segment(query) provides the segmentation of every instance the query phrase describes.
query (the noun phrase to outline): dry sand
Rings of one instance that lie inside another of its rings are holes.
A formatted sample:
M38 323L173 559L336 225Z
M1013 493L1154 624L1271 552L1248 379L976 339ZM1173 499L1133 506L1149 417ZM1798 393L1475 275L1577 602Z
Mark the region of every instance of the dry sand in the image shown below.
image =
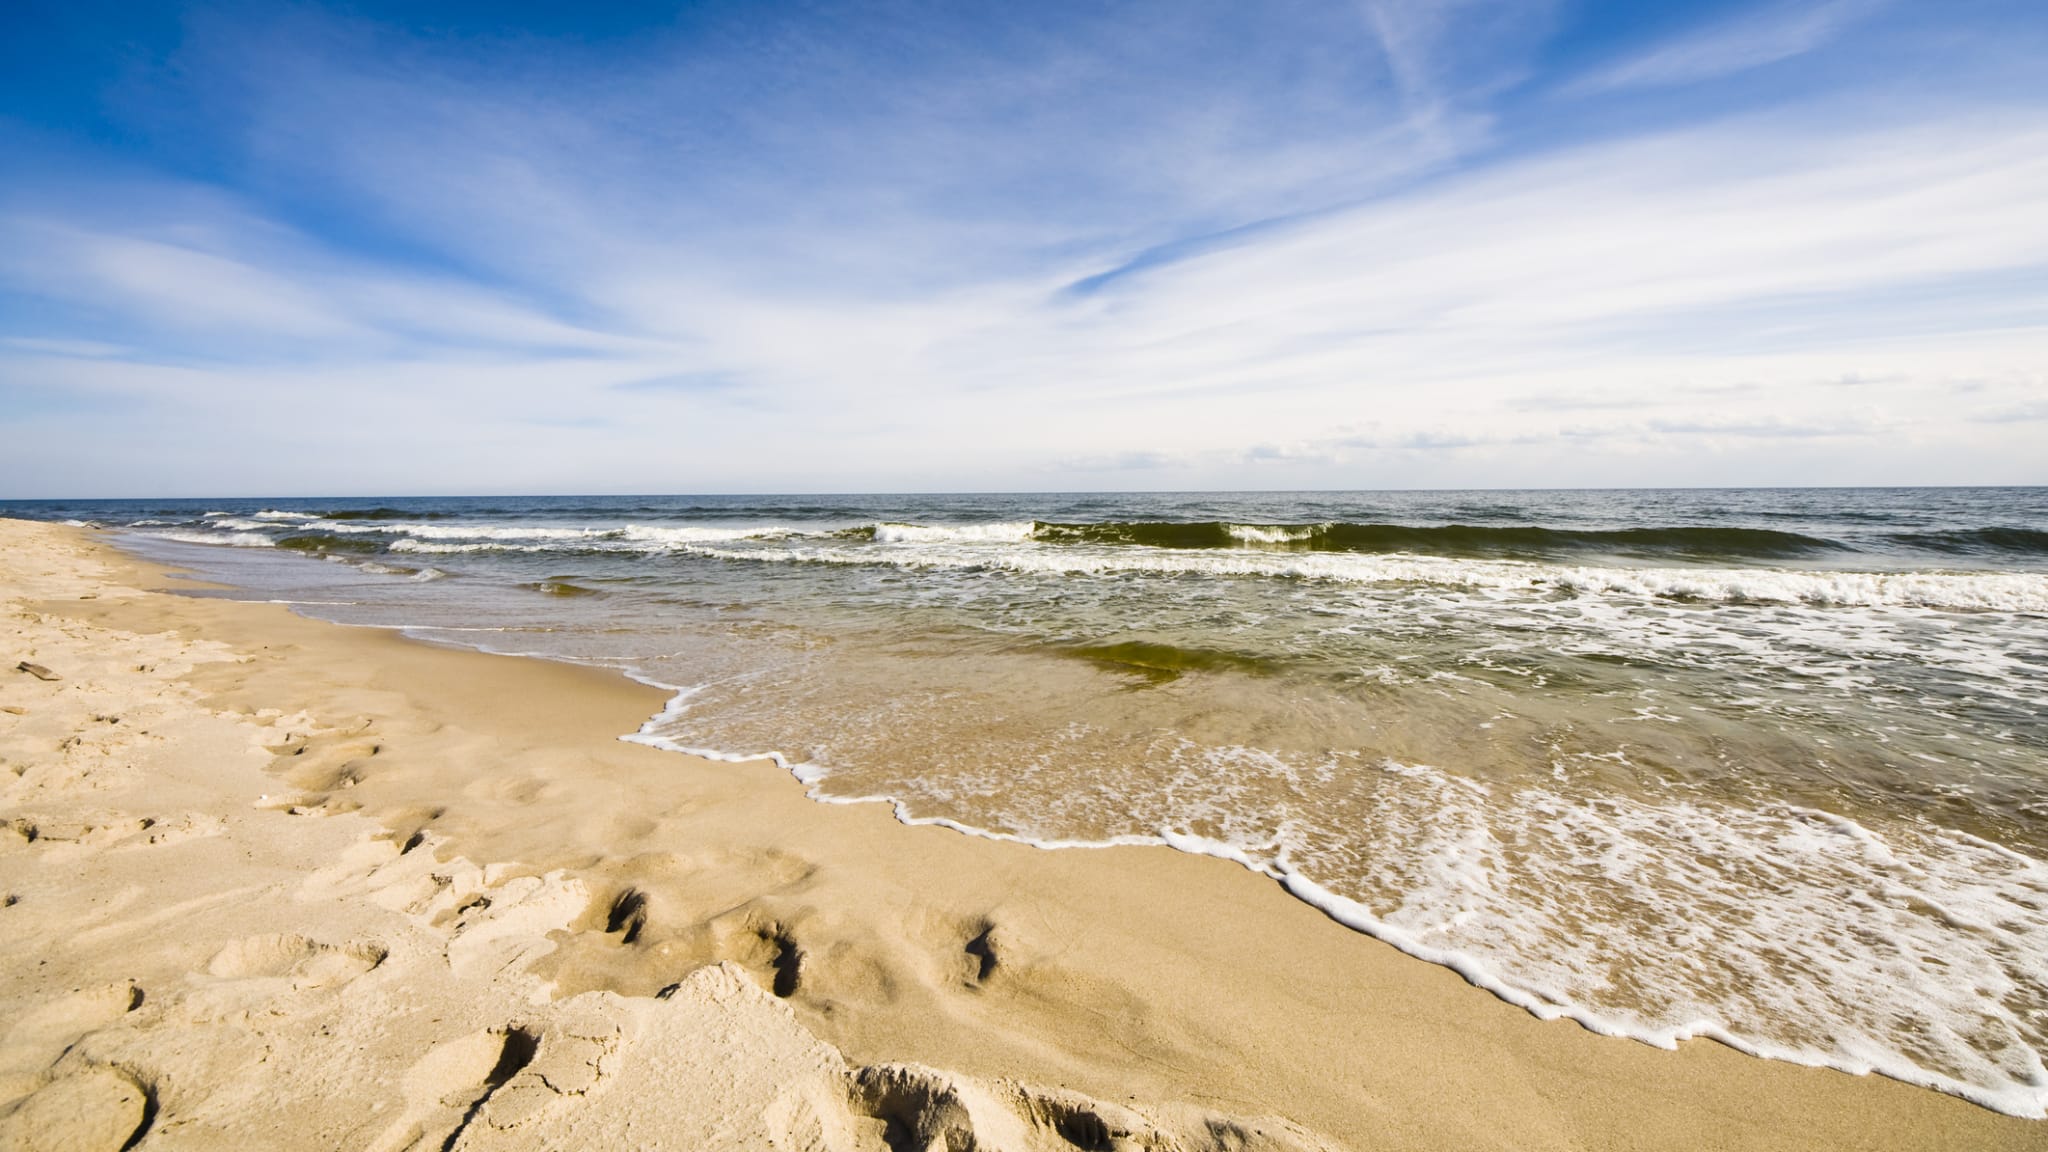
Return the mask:
M76 528L0 521L0 587L8 641L0 672L0 1147L914 1149L2048 1148L2048 1129L1901 1083L1760 1061L1706 1041L1668 1052L1533 1017L1337 924L1236 865L1159 848L1047 851L897 824L883 807L815 804L774 764L715 764L617 741L663 704L660 694L595 670L451 650L298 618L278 607L141 591L176 583ZM47 681L14 669L26 659L62 677Z

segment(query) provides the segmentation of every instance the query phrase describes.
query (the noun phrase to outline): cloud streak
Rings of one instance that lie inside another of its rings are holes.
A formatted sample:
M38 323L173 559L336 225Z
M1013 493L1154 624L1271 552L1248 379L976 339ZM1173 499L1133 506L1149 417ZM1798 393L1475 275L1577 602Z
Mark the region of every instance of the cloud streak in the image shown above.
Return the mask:
M1877 7L1877 0L1827 0L1821 3L1780 3L1655 47L1578 80L1568 90L1581 94L1686 85L1733 75L1785 61L1818 50Z

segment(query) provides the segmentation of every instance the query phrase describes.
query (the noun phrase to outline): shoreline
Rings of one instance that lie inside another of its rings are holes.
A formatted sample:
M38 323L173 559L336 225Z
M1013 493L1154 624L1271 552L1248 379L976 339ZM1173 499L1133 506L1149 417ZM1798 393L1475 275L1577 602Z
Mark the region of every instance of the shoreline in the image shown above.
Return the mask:
M1106 840L1048 840L982 828L946 817L915 816L903 799L887 795L839 796L821 790L828 773L808 774L778 751L749 755L679 745L649 732L662 718L673 715L674 696L662 711L621 740L715 763L746 764L767 760L804 788L805 798L824 805L881 805L900 826L941 828L975 839L1048 851L1080 851L1116 848L1159 848L1234 864L1263 879L1340 926L1421 962L1452 971L1470 986L1543 1021L1569 1021L1597 1035L1673 1052L1687 1042L1710 1041L1756 1059L1859 1076L1878 1076L1953 1097L2010 1118L2037 1121L2045 1118L2000 1108L1988 1094L1968 1086L1950 1086L1914 1069L1884 1068L1880 1061L1866 1060L1859 1064L1810 1057L1805 1053L1746 1040L1719 1022L1702 1020L1649 1034L1604 1018L1591 1009L1545 1001L1533 993L1517 989L1472 956L1431 946L1410 933L1385 923L1364 906L1333 891L1282 861L1261 861L1230 844L1204 837L1163 832L1150 836L1125 835ZM674 694L685 691L623 670L629 680ZM2029 864L2031 859L1994 842L1978 840L1984 847ZM1793 809L1831 820L1855 824L1854 820L1817 810Z
M494 860L499 885L532 879L560 924L527 923L505 995L559 1006L598 996L628 1023L644 1024L668 986L742 972L765 1005L863 1070L907 1060L983 1084L1034 1085L1128 1108L1184 1142L1210 1116L1236 1116L1280 1147L1665 1147L2040 1147L2043 1128L1907 1083L1757 1059L1712 1042L1662 1050L1536 1017L1328 916L1262 871L1154 844L1065 853L898 819L863 803L815 803L796 774L767 760L715 762L624 740L672 697L607 669L476 651L308 619L281 606L113 589L164 587L163 575L80 529L4 523L10 537L45 534L104 571L90 601L45 599L31 611L101 635L175 632L243 655L247 664L212 660L174 678L210 710L311 718L290 764L265 751L256 769L293 803L242 818L252 825L324 825L336 857L377 855L371 874L428 847L437 865ZM158 1147L208 1094L162 1089L140 1148ZM387 1082L469 1032L410 1035L383 1059ZM387 957L334 991L337 1002L405 972L439 972L427 960L402 968L383 928ZM144 1003L161 1012L220 991L212 974L151 989ZM48 1002L55 986L25 976L4 987L8 1009ZM59 803L59 790L26 795L18 782L5 794L8 818ZM34 841L0 856L10 895L35 853ZM152 1032L121 1017L95 1032L134 1032L124 1042L147 1052ZM458 926L448 945L478 938L453 905L430 913ZM143 929L132 938L143 951L186 948ZM18 725L0 730L10 764L22 763ZM858 1147L864 1131L850 1120L843 1146ZM10 671L6 704L27 687ZM11 597L22 557L7 556Z

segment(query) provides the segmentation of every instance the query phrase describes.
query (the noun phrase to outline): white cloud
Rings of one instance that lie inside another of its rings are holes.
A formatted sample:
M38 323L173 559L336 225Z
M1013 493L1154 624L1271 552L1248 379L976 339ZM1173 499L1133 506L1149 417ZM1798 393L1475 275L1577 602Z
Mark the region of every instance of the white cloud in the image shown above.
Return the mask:
M24 353L65 357L90 358L116 357L127 354L130 350L122 346L99 341L29 337L0 337L0 346L18 350Z
M58 220L48 206L40 213L0 216L0 278L42 297L71 301L121 325L148 330L161 342L180 339L209 359L235 359L252 354L305 356L307 349L393 356L426 343L438 347L556 348L594 355L648 350L650 342L569 324L506 297L461 282L345 259L280 226L190 197L197 211L169 229L107 219ZM15 347L74 355L114 355L120 349L100 341L12 338Z
M314 294L292 277L209 252L144 238L95 232L39 221L11 220L0 231L14 255L10 260L18 277L34 276L44 293L60 293L106 308L124 310L153 325L210 332L259 332L288 337L342 339L367 334L323 306Z
M1572 92L1587 93L1683 85L1739 73L1803 55L1821 47L1876 7L1876 0L1826 0L1820 3L1793 2L1779 3L1736 20L1692 34L1594 72L1569 87Z

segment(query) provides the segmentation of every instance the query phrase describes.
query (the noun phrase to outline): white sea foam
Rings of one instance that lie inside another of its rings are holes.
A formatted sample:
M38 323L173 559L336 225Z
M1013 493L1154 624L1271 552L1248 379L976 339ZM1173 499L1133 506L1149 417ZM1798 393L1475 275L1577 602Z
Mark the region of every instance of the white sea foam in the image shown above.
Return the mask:
M410 551L427 556L458 556L466 551L560 551L555 547L533 543L524 546L517 543L438 543L424 539L395 539L391 544L391 551Z
M320 518L315 514L299 512L274 510L262 510L252 514L252 518L257 520L290 522L297 521L308 521Z
M222 532L195 532L172 530L146 533L154 537L186 543L240 547L273 547L274 543L270 538L259 533L238 531Z
M1568 1017L1593 1030L1670 1048L1683 1039L1707 1036L1756 1055L1861 1074L1873 1072L1947 1092L2015 1116L2048 1116L2048 1034L2039 1018L2039 990L2048 962L2048 865L1970 836L1905 826L1884 835L1835 814L1783 805L1754 809L1698 802L1568 798L1537 789L1481 804L1434 772L1413 799L1386 812L1388 874L1370 877L1378 898L1354 899L1317 880L1318 860L1283 853L1255 864L1337 920L1436 963L1544 1018Z
M540 544L523 544L501 541L458 543L427 541L409 538L403 538L392 542L389 546L389 551L422 554L441 554L445 555L486 552L545 552L562 550L558 545Z
M1232 524L1227 527L1228 535L1243 542L1257 544L1277 544L1303 541L1312 537L1319 529L1320 525L1311 525L1280 527Z
M550 541L577 542L619 537L621 530L615 527L572 527L514 524L445 524L400 522L381 524L347 523L322 524L322 529L343 533L377 533L398 534L424 540L455 541Z
M739 527L623 525L570 526L513 524L449 524L401 522L378 524L356 523L322 523L323 530L347 534L392 534L419 541L483 544L501 542L528 544L554 543L576 548L610 543L666 548L687 544L723 543L754 539L770 539L806 534L783 526Z
M1029 540L1036 526L1033 521L1019 521L955 525L930 526L894 523L877 523L873 528L873 540L877 543L1015 543Z
M1570 568L1552 577L1558 587L1576 591L1712 601L1801 603L1820 606L1899 606L2039 612L2048 611L2048 575L2021 573L1871 573L1750 569L1692 571L1661 569Z
M621 530L618 538L630 542L672 545L725 542L752 539L771 539L810 534L797 529L778 526L735 528L723 527L630 525Z
M1411 583L1495 590L1546 591L1659 599L1849 606L1918 607L2048 613L2048 575L2032 573L1866 573L1764 569L1655 569L1599 568L1397 554L1373 555L1322 553L1292 554L1199 550L1038 547L998 550L935 547L886 551L829 545L813 547L759 548L688 547L698 554L732 560L942 569L995 568L1019 572L1074 575L1141 573L1303 578L1374 584Z

